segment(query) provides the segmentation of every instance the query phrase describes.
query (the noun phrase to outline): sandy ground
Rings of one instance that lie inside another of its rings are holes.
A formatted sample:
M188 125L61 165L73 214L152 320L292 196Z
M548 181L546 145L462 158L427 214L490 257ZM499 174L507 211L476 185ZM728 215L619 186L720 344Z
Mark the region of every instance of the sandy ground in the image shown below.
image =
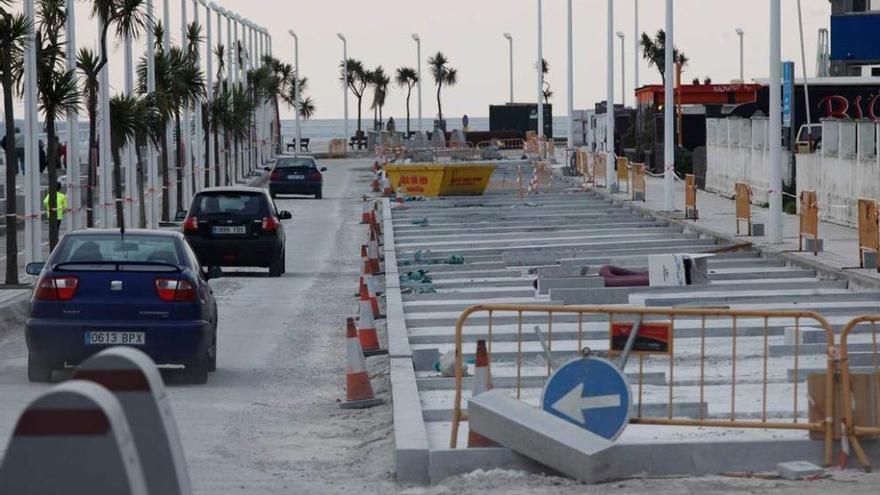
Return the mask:
M206 386L179 385L174 372L166 373L172 403L182 438L194 489L196 494L306 494L397 493L417 495L463 494L504 495L541 493L566 494L789 493L793 494L872 493L880 492L880 475L866 475L853 471L839 473L829 480L800 483L722 478L630 480L588 487L567 479L507 471L478 472L447 479L435 486L401 486L394 481L391 405L360 411L341 410L337 402L344 398L344 318L355 315L354 289L359 272L357 262L364 229L359 225L360 197L367 189L367 161L329 161L324 200L280 199L278 208L291 210L295 218L285 225L288 238L286 276L269 280L263 273L240 272L212 282L220 302L219 367ZM24 338L19 328L0 338L0 446L4 446L22 408L46 387L27 383ZM378 356L368 361L376 393L389 400L387 359Z

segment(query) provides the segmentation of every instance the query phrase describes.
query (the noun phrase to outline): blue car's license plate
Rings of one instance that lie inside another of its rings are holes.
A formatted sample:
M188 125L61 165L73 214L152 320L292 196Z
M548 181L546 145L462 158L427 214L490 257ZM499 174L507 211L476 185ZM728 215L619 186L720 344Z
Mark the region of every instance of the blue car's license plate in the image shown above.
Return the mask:
M87 331L85 334L85 345L145 345L145 332L123 331Z

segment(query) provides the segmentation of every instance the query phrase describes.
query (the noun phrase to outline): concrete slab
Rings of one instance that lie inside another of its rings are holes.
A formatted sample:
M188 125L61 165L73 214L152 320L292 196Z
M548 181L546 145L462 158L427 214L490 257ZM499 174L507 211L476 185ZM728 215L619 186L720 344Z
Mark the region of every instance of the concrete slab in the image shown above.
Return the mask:
M390 374L393 397L393 429L394 433L396 478L399 482L409 482L424 483L429 480L428 468L429 460L429 449L414 372L411 360L406 358L390 358Z

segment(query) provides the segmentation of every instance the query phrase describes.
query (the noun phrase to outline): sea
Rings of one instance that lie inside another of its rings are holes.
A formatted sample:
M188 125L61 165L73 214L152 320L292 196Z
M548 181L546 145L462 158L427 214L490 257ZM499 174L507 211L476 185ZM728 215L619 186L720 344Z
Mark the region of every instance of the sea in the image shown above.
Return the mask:
M316 141L322 141L345 136L345 119L312 119L301 121L302 138L311 138ZM468 127L472 131L489 131L489 117L469 117ZM281 124L282 135L285 142L290 142L295 134L295 121L291 119L282 119ZM563 135L567 128L567 117L553 117L553 136ZM447 130L462 129L463 125L461 116L456 118L447 118ZM400 132L406 131L406 119L394 117L396 130ZM429 131L433 129L433 119L422 119L422 130ZM361 124L363 130L372 129L373 121L371 117L362 119ZM356 118L349 120L349 132L352 136L357 128ZM418 118L411 118L410 130L418 130Z

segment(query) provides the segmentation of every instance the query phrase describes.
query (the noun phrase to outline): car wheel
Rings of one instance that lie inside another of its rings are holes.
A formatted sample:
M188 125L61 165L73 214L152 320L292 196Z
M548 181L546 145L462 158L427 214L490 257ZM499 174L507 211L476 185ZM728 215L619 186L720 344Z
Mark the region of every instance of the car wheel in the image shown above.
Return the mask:
M271 262L269 269L269 273L271 277L280 277L284 272L284 266L285 264L284 255L281 255Z
M52 379L52 366L48 361L32 353L28 353L28 378L31 383L50 383Z
M322 191L319 191L319 192L315 194L315 199L322 199Z
M189 383L194 384L204 384L208 382L209 364L209 356L207 352L203 356L185 364L185 371Z
M216 333L214 339L214 340L212 345L208 352L208 372L215 372L217 367L217 344Z

